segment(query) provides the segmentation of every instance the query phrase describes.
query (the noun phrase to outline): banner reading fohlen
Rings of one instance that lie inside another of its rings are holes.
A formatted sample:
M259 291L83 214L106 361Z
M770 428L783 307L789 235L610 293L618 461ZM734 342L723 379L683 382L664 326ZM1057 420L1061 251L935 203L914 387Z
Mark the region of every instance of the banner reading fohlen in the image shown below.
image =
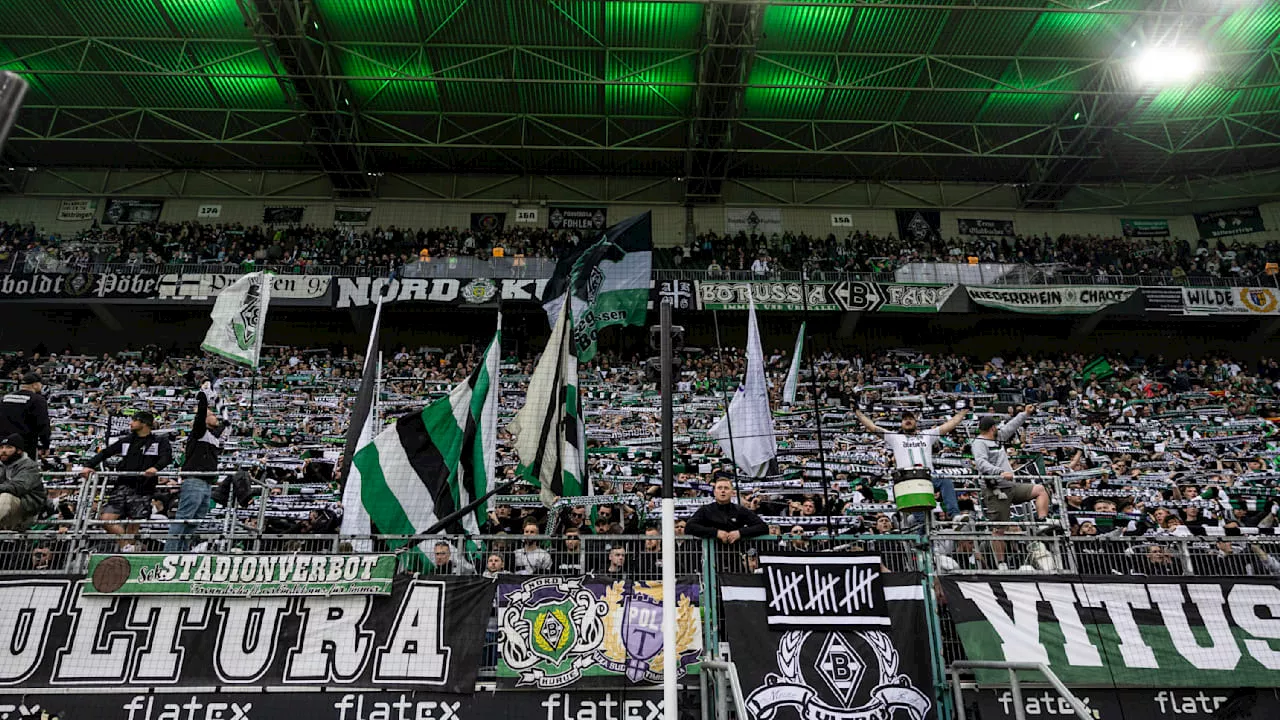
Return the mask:
M546 689L595 684L610 687L657 684L662 681L662 583L571 577L537 577L505 576L500 578L499 601L500 660L497 671L500 685ZM693 577L677 581L677 648L681 676L699 673L702 644L699 585Z
M201 346L205 350L230 360L254 367L258 366L267 312L271 294L270 276L261 271L247 274L219 294L211 312L212 324Z
M1075 286L1011 287L997 286L970 286L966 289L972 301L983 306L1016 312L1044 314L1089 314L1125 301L1136 291L1136 287Z
M91 595L181 595L231 597L322 595L389 595L396 566L395 555L226 555L173 553L157 555L135 554L91 555L88 567L90 582L85 585L84 594Z
M1280 651L1276 647L1280 593L1273 579L1216 579L1089 576L1087 583L1075 577L984 577L944 578L944 590L967 656L971 660L1043 663L1068 685L1095 687L1131 686L1190 687L1280 687ZM1007 683L1007 671L979 671L978 683Z

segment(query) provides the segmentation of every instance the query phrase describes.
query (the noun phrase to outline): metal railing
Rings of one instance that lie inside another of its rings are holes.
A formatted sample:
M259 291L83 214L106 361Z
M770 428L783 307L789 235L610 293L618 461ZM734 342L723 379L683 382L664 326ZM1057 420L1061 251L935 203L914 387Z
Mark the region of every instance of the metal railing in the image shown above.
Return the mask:
M1066 701L1078 720L1094 720L1093 715L1085 704L1069 690L1047 665L1038 663L1000 662L992 661L955 661L950 664L951 681L957 720L967 720L960 676L961 670L1007 670L1009 675L1010 689L1013 699L1013 707L1016 720L1026 720L1027 715L1022 696L1022 687L1018 672L1035 672L1041 674L1055 691Z

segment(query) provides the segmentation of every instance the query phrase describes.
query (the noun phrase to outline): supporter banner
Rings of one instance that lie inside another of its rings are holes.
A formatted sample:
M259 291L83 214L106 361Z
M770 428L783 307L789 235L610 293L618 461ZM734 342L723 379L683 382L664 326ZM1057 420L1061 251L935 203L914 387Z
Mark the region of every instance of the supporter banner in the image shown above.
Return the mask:
M993 237L1005 237L1012 238L1016 236L1013 220L976 219L958 218L958 233L962 235Z
M948 284L905 284L880 284L878 292L883 299L883 304L876 309L881 312L901 312L938 313L959 286Z
M346 207L340 206L335 208L334 221L335 225L367 225L372 213L372 207Z
M310 720L662 720L665 716L662 692L649 689L631 689L624 691L522 692L478 692L462 695L410 690L404 692L354 691L332 688L324 692L217 692L204 688L193 692L121 693L73 693L0 695L0 718L7 720L260 720L300 717ZM695 692L679 701L684 708L696 708L700 702Z
M82 591L87 595L181 595L233 597L323 595L389 595L397 559L392 555L227 555L170 553L162 554L90 555L87 573L90 579Z
M481 305L502 302L538 302L549 279L506 279L496 280L488 278L461 279L455 278L340 278L335 278L335 308L361 307L376 304L378 294L383 295L386 302L411 301L464 305Z
M601 207L553 207L548 214L548 228L554 230L573 230L602 231L607 225L607 208Z
M656 310L663 298L670 298L673 310L687 310L692 309L696 306L695 287L695 282L688 280L650 280L651 288L652 288L649 309Z
M470 226L472 231L478 232L485 231L490 232L502 230L506 224L506 213L470 213Z
M1055 314L1089 314L1125 301L1136 291L1135 287L1089 286L1040 286L1030 287L971 286L966 287L970 300L982 306L1022 313Z
M770 235L783 232L781 210L777 208L725 208L725 233L732 235L742 232L749 234L761 234Z
M914 572L883 575L884 605L892 621L889 625L837 629L820 623L803 630L776 631L768 628L769 605L760 575L724 575L720 594L723 601L725 629L731 656L739 674L749 720L768 720L779 717L819 720L853 720L857 718L883 718L887 720L920 720L935 717L928 634L924 606L922 576Z
M200 220L208 220L220 218L222 206L214 204L199 206L195 217Z
M1169 237L1171 233L1167 219L1121 219L1122 234L1126 237Z
M931 243L940 241L940 211L907 209L895 211L900 239L920 243L927 242Z
M454 693L473 692L496 585L484 578L395 579L390 596L290 596L286 597L96 596L87 592L89 581L73 577L38 576L0 581L0 609L16 620L0 627L0 684L24 688L105 686L120 687L298 686L411 687Z
M813 626L832 627L853 627L890 624L881 571L881 556L875 553L779 552L758 555L765 580L767 607L766 615L769 628L775 630L805 630Z
M810 283L765 281L761 282L701 281L696 284L696 306L703 310L744 310L749 306L749 295L754 295L757 311L802 311L807 301L810 311L882 312L938 312L958 286L939 284L882 284L860 281Z
M1280 291L1271 288L1251 287L1234 287L1230 288L1181 288L1182 310L1185 315L1212 315L1225 314L1248 315L1266 315L1280 313Z
M1194 218L1201 239L1209 239L1261 232L1266 229L1258 206L1206 213L1195 213Z
M102 219L103 225L149 224L158 222L163 208L163 200L108 199Z
M1090 689L1073 688L1073 692L1096 720L1165 720L1172 717L1181 720L1269 720L1275 716L1275 708L1280 706L1280 693L1272 689L1244 688L1214 689L1169 689L1154 687L1140 690ZM965 705L976 708L982 720L1017 720L1016 705L1011 689L987 689L965 694ZM1037 689L1024 686L1021 690L1024 713L1027 718L1062 717L1069 718L1074 716L1069 704L1053 689Z
M616 687L620 684L660 684L662 680L662 582L622 581L584 577L537 577L503 576L498 588L500 656L497 672L500 685L512 687L561 688L577 684ZM681 676L698 673L702 642L699 587L696 578L685 578L678 582L677 646Z
M158 288L159 299L202 300L217 296L224 289L239 279L240 275L224 274L168 274L161 276ZM272 275L272 299L317 299L323 297L329 290L332 280L331 276L315 275Z
M96 217L97 200L63 200L60 204L57 221L66 221L79 222L92 220Z
M1280 590L1272 579L1211 580L1203 578L1089 577L1087 583L1060 577L944 578L944 591L968 659L1045 663L1069 686L1106 687L1280 687L1280 652L1273 648L1277 636L1275 616L1280 609ZM979 683L1004 684L1009 680L1006 671L978 671Z
M23 273L0 276L0 299L84 299L88 298L135 299L153 298L156 294L160 276L151 274L83 273L59 274Z
M517 209L515 213L515 222L518 224L537 224L539 212L537 208L528 208L524 209Z
M1169 313L1182 314L1184 310L1182 288L1178 287L1157 287L1153 286L1141 288L1144 301L1144 305L1147 312L1156 313Z
M300 206L269 206L264 208L263 222L268 225L281 224L300 224L303 218L304 208Z
M831 226L838 228L853 228L853 219L851 214L847 213L831 213Z

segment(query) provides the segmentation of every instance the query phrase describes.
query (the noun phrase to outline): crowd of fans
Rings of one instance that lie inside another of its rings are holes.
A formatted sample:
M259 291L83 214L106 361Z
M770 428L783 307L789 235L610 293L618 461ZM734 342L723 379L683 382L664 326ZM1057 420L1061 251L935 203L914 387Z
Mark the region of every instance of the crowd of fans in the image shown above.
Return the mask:
M752 568L754 549L868 546L876 535L895 534L878 547L902 565L912 557L901 534L930 531L939 568L1064 568L1063 537L1023 536L1050 527L1071 535L1078 567L1093 572L1181 573L1187 566L1280 575L1280 564L1263 550L1280 512L1274 418L1280 392L1280 361L1245 363L1226 358L1109 357L1102 365L1085 356L960 357L902 350L868 355L816 352L816 377L803 381L791 407L780 396L791 358L779 349L766 358L779 450L766 478L717 483L732 474L707 432L746 368L740 352L690 353L677 380L677 479L680 532L713 539L732 560ZM218 472L190 543L215 549L254 533L287 534L277 549L343 550L340 457L362 359L345 349L270 348L258 380L215 359L150 348L112 355L88 356L43 348L5 355L0 370L10 396L23 393L47 399L50 429L0 440L0 467L16 455L39 455L45 473L39 510L27 513L21 527L65 532L80 517L99 541L128 549L158 547L193 528L168 526L181 515L179 467L190 469L191 444L217 425ZM656 533L660 430L654 377L640 358L603 353L581 371L589 466L596 497L546 508L529 485L496 498L483 533L496 537L477 546L442 540L433 562L448 572L542 571L575 565L602 572L657 572L656 541L610 542L608 536ZM393 418L445 393L479 361L480 347L402 348L384 354L382 417ZM894 460L886 435L906 428L909 414L923 431L950 422L933 454L933 472L956 489L924 527L891 504ZM1017 503L1003 542L969 536L991 518L992 484L972 459L978 434L1005 442L1017 481L1050 490L1047 518L1033 502ZM124 476L92 475L101 490L81 495L85 466L112 467L100 450L116 440L152 436ZM500 426L521 406L534 357L504 358ZM515 475L514 449L500 434L497 480ZM7 410L0 419L0 436L12 436ZM871 431L855 417L855 408L882 431ZM837 541L836 534L858 534L861 544ZM821 407L821 448L814 412ZM1000 423L1021 416L1010 433ZM56 557L66 546L43 544ZM556 540L522 539L526 535L552 535Z
M1260 244L1229 240L1186 242L1179 239L1108 237L1093 235L1021 235L1014 237L958 237L921 242L855 231L820 236L789 232L766 234L702 232L683 244L657 252L654 266L766 277L782 271L889 273L906 264L921 262L965 263L974 258L981 262L1040 266L1055 274L1098 279L1102 284L1121 277L1162 276L1186 283L1215 279L1263 276L1268 263L1280 261L1280 242ZM172 264L268 265L301 271L314 266L389 267L440 257L491 258L498 247L506 257L555 258L577 246L585 233L515 225L496 231L449 227L435 229L272 227L187 223L98 227L66 237L38 230L31 224L0 222L0 264L31 271L86 268L103 263L139 267Z

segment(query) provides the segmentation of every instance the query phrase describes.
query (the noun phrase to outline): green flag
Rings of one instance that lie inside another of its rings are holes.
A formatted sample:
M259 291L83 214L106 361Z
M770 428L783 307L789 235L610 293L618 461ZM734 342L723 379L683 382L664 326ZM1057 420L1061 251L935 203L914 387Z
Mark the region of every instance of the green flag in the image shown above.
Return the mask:
M652 256L652 234L651 213L645 212L608 228L595 238L580 244L577 249L560 259L543 295L543 305L551 325L555 324L566 295L572 298L570 323L573 330L572 347L579 361L586 362L595 357L598 329L614 325L641 326L645 323L650 291Z
M1080 379L1086 383L1094 379L1105 379L1115 374L1113 368L1105 357L1100 356L1087 364L1080 374Z

